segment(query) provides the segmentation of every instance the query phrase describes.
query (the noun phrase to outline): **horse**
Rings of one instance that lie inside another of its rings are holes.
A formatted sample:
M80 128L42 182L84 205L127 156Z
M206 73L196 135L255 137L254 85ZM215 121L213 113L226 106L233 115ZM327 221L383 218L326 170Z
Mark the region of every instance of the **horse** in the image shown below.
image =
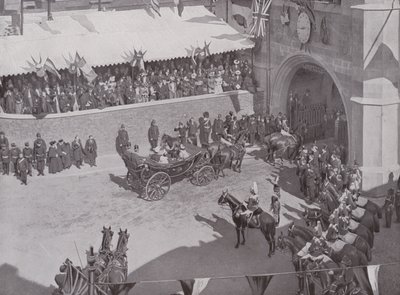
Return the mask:
M334 241L336 242L327 242L327 245L325 246L325 250L329 257L333 259L336 263L340 263L344 255L348 255L352 261L352 266L368 265L368 261L364 253L360 252L356 247L339 240ZM294 237L301 232L303 233L302 237L308 237L308 242L310 242L314 236L313 234L309 235L307 229L303 230L301 228L301 226L296 225L291 228L289 232Z
M111 225L107 229L104 225L102 230L103 236L101 246L97 255L96 256L95 266L96 268L96 275L100 275L104 270L105 269L112 258L113 255L111 249L110 250L112 238L114 233L111 229Z
M360 196L358 196L356 200L354 202L357 206L365 209L373 214L377 214L378 218L381 219L382 217L382 209L380 206L364 197Z
M210 156L211 161L217 157L220 157L221 161L222 174L224 175L223 170L224 167L228 167L231 169L240 173L243 159L246 152L245 145L246 140L247 136L247 132L245 130L239 132L236 137L234 141L233 145L229 146L223 142L217 141L213 142L208 146L207 150ZM237 163L233 164L234 160Z
M318 220L321 222L322 228L323 230L327 230L330 224L329 219L330 217L329 212L318 208L306 208L302 215L305 219L307 226L316 226ZM349 231L363 238L369 245L371 249L373 246L374 238L374 234L367 228L363 225L351 219L348 228Z
M357 208L352 209L350 213L352 219L353 219L365 225L371 232L376 232L377 234L380 230L380 225L379 220L376 214L372 214L372 213L360 207L355 207Z
M281 234L278 238L278 248L284 249L287 247L290 251L292 255L292 261L295 271L298 272L302 270L300 257L299 257L298 253L305 245L305 244L299 241L294 238L289 236L284 236L281 232ZM297 274L299 290L298 288L297 294L300 294L304 289L304 276Z
M368 261L371 261L372 257L371 253L371 249L367 241L361 237L353 233L348 232L344 234L339 234L339 239L350 245L354 246L358 250L363 253L367 257ZM299 236L306 242L310 242L314 236L314 235L310 229L301 226L295 225L291 225L289 228L289 232L291 233L293 237L295 236Z
M266 136L263 141L266 146L268 155L267 158L267 162L272 156L271 160L274 166L275 163L275 153L279 151L279 156L281 160L281 164L283 164L283 155L288 151L288 157L290 161L296 157L299 150L304 141L304 137L307 132L306 124L302 123L296 127L294 133L290 136L284 135L280 132L276 132Z
M260 208L256 209L262 212L256 216L253 216L250 221L243 213L244 211L243 204L229 193L225 190L221 195L218 200L218 205L228 204L232 212L232 219L236 227L237 238L237 242L234 248L238 248L240 243L240 231L242 234L242 239L243 237L242 245L246 244L245 243L245 239L244 230L247 228L256 228L260 229L263 234L269 245L269 249L268 256L270 257L275 251L275 236L276 228L275 219L270 215L266 212Z
M134 285L128 284L118 284L126 282L127 276L127 269L128 269L126 256L127 246L128 240L130 235L127 232L127 228L124 232L120 229L119 233L119 237L118 241L117 246L113 254L113 260L109 263L107 267L102 274L98 278L99 283L107 283L108 286L112 295L117 295L124 291L126 295Z

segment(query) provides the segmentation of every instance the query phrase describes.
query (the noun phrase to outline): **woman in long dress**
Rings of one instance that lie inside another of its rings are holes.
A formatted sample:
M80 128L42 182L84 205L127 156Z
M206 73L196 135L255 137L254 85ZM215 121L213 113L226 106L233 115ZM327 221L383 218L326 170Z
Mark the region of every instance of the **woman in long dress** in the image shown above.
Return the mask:
M48 165L49 173L52 174L59 172L59 166L58 155L57 150L55 146L55 141L51 141L50 144L50 146L48 152Z

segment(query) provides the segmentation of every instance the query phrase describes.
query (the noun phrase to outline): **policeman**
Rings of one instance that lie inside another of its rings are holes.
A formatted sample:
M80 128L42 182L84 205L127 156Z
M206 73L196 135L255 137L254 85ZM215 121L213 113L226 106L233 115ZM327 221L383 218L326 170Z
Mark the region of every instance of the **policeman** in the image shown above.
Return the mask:
M19 148L17 147L15 143L12 143L11 145L10 154L11 162L13 163L14 175L14 176L18 176L19 174L17 163L19 156L19 155L21 152Z
M29 142L25 142L25 146L22 152L24 157L27 161L28 165L28 173L31 177L32 175L32 171L33 153L33 149L29 147Z
M10 155L9 150L5 144L2 144L1 147L0 155L2 164L3 175L9 175L9 171Z
M38 171L38 176L42 175L43 177L44 175L45 164L46 154L46 150L44 146L42 145L41 141L37 141L35 144L35 147L34 158L36 162L36 168Z
M385 202L382 208L383 211L384 209L385 215L386 226L389 228L391 227L392 218L394 206L395 198L394 194L394 190L391 188L390 188L385 199Z

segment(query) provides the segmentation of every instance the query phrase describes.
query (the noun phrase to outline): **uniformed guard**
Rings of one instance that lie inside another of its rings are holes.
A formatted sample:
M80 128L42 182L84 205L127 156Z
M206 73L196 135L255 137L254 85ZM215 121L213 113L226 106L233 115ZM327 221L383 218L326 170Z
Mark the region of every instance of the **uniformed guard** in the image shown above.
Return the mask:
M122 155L126 149L127 146L129 142L129 137L128 133L125 129L125 125L123 123L118 131L118 135L116 139L116 149L119 155L122 156Z
M393 211L394 209L394 204L395 200L394 189L392 188L390 188L387 193L385 200L385 202L382 208L382 209L385 213L385 215L386 227L390 228L391 227Z
M2 165L3 175L9 175L10 154L9 151L9 150L5 144L2 144L1 146L1 150L0 154Z
M24 157L22 152L21 152L17 161L17 165L19 173L19 177L21 181L21 184L27 185L27 180L28 164L28 160L25 158Z
M29 147L29 142L25 142L25 146L23 150L23 155L26 160L27 160L28 168L28 173L31 177L32 175L32 171L33 153L33 149Z
M256 182L253 182L253 186L250 189L250 195L247 201L243 204L246 208L246 212L245 210L242 214L248 215L247 216L249 220L250 220L254 213L259 207L258 187ZM247 206L246 204L247 202Z
M395 196L394 204L396 215L396 222L400 222L400 188L397 188L397 190Z
M35 144L34 153L34 160L36 163L36 168L38 171L38 176L42 175L43 177L44 175L45 164L46 156L46 151L45 146L42 146L42 142L41 141L37 141Z
M17 147L15 143L13 143L11 144L10 155L10 159L13 164L14 174L14 176L18 176L19 174L17 163L19 156L19 155L21 152L19 148Z
M250 146L253 146L255 142L255 138L257 130L257 123L256 119L254 115L252 115L249 117L248 126L249 136L249 140Z

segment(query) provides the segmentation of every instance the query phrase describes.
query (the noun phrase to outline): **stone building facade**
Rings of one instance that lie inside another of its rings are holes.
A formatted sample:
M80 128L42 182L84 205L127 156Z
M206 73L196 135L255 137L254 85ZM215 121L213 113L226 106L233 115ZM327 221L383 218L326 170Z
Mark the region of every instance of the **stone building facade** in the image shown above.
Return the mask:
M399 13L400 9L398 1L377 0L369 1L342 0L340 4L314 1L308 9L288 0L274 0L270 13L269 34L262 41L261 48L254 56L254 69L260 85L266 90L266 105L272 113L287 112L287 102L290 84L296 72L306 64L318 66L328 73L336 86L342 100L348 123L348 159L350 164L355 160L363 167L363 190L370 190L387 182L389 173L393 172L398 178L399 168L399 111L399 87L400 71L399 60L400 20ZM308 18L311 24L310 36L308 40L307 22L299 18ZM307 13L307 17L299 16L303 12Z

